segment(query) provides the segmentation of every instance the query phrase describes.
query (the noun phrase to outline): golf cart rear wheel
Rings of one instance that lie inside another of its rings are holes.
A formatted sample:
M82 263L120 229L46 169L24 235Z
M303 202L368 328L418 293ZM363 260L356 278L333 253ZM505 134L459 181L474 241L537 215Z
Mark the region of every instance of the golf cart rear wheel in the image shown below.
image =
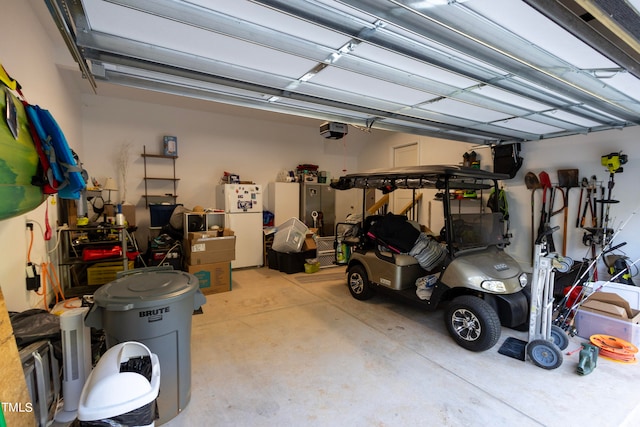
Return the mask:
M469 295L463 295L452 300L445 312L445 322L448 332L457 343L462 347L468 350L476 352L484 351L494 346L500 337L501 329L500 319L494 309L485 301L481 298Z
M551 341L561 350L565 350L568 346L569 342L569 338L565 332L562 328L556 325L551 325L550 335Z
M355 299L362 300L366 300L372 297L375 293L373 287L369 281L367 273L364 267L360 265L355 265L348 268L347 276L347 280L350 293Z
M544 369L550 370L558 368L562 364L563 360L562 351L553 342L543 339L537 339L528 343L527 348L527 354L534 364Z

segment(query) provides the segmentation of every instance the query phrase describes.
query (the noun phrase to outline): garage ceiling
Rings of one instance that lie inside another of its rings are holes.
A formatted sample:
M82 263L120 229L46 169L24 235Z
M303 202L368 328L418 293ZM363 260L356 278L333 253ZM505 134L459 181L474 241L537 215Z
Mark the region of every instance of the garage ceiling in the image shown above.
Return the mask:
M49 11L88 82L99 94L101 81L218 102L350 124L356 126L425 135L480 144L497 144L554 138L640 124L640 0L195 0L45 0Z

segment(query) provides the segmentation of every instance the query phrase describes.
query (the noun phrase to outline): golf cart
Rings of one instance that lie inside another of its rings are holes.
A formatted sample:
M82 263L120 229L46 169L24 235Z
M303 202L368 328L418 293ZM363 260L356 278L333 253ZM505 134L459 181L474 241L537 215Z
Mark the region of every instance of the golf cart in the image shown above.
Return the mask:
M347 266L347 285L353 297L360 300L370 299L378 290L387 292L434 311L441 302L447 302L444 319L448 332L459 345L471 351L484 351L494 346L500 336L502 326L526 331L530 295L526 289L527 277L515 260L503 251L509 241L502 212L486 212L482 205L482 197L488 195L491 189L498 195L498 180L508 179L507 175L462 166L416 166L349 174L330 184L334 189L345 190L353 188L382 190L385 194L398 189L411 189L415 200L415 190L429 188L437 190L436 199L442 201L445 225L437 236L430 235L421 228L413 245L404 246L396 241L404 235L416 236L403 223L399 215L389 214L364 216L354 237L343 241L351 246ZM452 207L460 201L454 198L470 195L476 195L474 213L464 213ZM384 233L386 219L392 219L391 229ZM363 214L366 199L363 190ZM406 221L415 229L417 223ZM428 259L428 264L422 263L420 259Z

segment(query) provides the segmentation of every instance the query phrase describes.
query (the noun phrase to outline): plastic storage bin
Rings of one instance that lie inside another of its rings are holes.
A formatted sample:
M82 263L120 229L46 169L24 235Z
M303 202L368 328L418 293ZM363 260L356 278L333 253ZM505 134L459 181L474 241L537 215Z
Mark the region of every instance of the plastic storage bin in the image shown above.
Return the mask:
M272 249L276 251L285 253L300 252L306 236L309 231L306 225L297 218L293 217L277 227L278 229L275 234L272 246Z
M78 408L78 420L81 426L111 426L115 425L140 426L153 426L157 417L156 402L160 387L160 366L158 357L142 344L137 342L126 342L117 345L105 352L87 379L82 391Z
M588 340L591 335L600 334L609 335L630 342L636 346L640 346L640 324L635 324L628 321L618 319L608 316L585 310L580 309L576 312L575 319L575 324L577 331L577 335Z
M99 288L94 294L94 303L84 323L89 326L104 330L108 349L121 342L134 341L143 343L159 358L162 374L160 395L157 401L161 424L174 417L185 408L190 399L191 387L191 328L193 312L207 301L199 289L199 280L193 275L186 272L167 269L151 269L128 270L125 275Z
M277 255L278 271L288 274L292 274L305 271L305 263L307 259L315 258L316 254L316 250L308 250L310 251L292 253L280 252L276 252Z
M123 262L119 261L112 262L99 263L87 268L87 285L101 285L107 283L116 279L118 273L124 270ZM128 261L128 269L131 270L134 268L134 261Z

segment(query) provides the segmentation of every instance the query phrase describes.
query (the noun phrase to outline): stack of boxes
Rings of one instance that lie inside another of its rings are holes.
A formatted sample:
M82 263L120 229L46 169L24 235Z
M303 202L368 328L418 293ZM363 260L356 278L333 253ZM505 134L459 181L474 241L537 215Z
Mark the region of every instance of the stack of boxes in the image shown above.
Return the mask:
M188 233L183 245L185 252L185 270L194 275L199 279L201 291L205 294L224 292L231 290L231 261L235 259L235 242L236 238L232 230L226 228L220 230L193 232Z

